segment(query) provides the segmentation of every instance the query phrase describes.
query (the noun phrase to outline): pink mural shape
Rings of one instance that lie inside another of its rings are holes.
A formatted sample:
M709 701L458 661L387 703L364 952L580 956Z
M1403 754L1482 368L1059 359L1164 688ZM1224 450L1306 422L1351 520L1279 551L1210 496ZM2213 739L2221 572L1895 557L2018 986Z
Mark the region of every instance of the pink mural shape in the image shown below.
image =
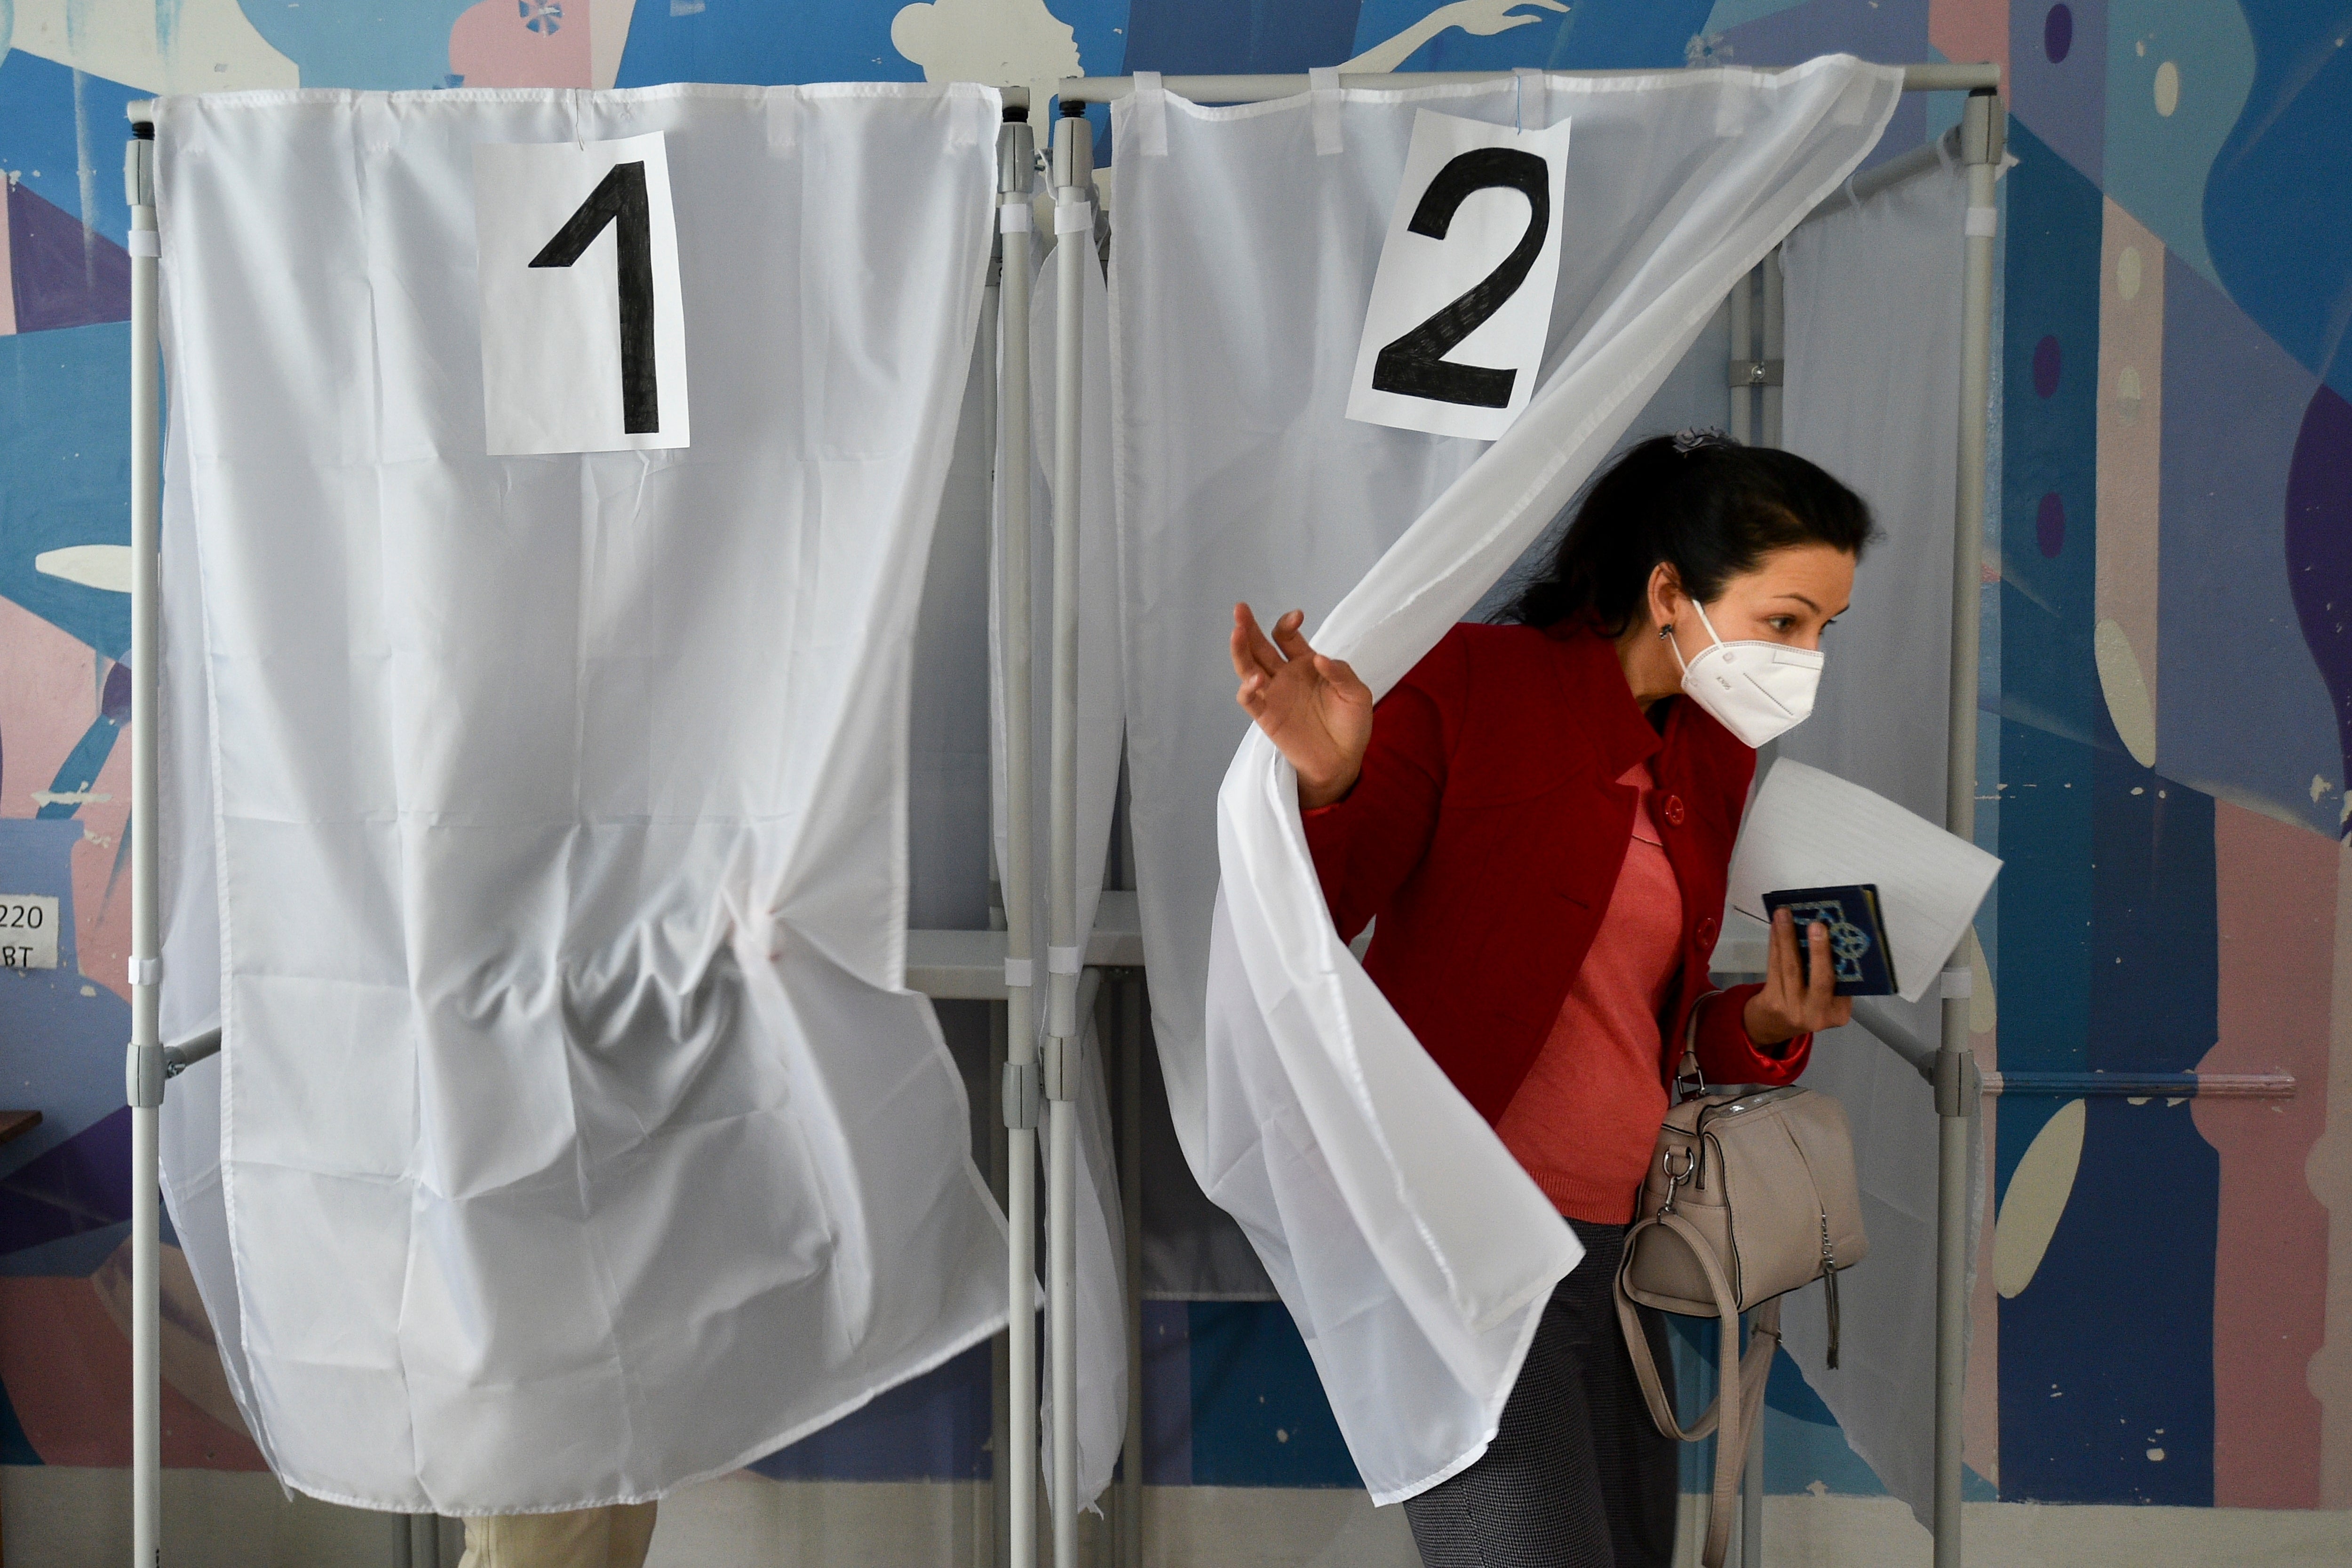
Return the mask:
M2011 22L2009 0L1929 0L1928 37L1931 43L1947 59L1957 61L1990 61L2003 65L2005 92Z
M89 792L92 799L77 813L84 827L84 837L73 846L70 865L75 904L76 946L80 971L87 983L113 991L127 1002L131 999L127 964L131 944L130 858L126 852L131 796L131 742L126 727Z
M123 1469L131 1462L129 1421L131 1373L129 1343L91 1279L63 1277L0 1278L0 1377L29 1445L46 1464ZM268 1467L250 1437L206 1414L167 1378L162 1392L163 1460L166 1468L260 1471Z
M587 0L483 0L457 16L450 30L449 68L469 87L591 87L590 7Z
M2306 1375L2325 1337L2330 1217L2312 1192L2305 1166L2327 1121L2331 996L2336 933L2338 847L2323 835L2223 801L2214 806L2219 1040L2199 1065L2207 1073L2292 1073L2297 1084L2292 1099L2198 1097L2190 1104L2198 1130L2219 1155L2220 1179L2214 1310L2214 1504L2226 1508L2305 1509L2321 1507L2321 1410Z
M112 668L72 635L7 600L0 599L0 648L6 651L7 681L0 684L0 817L28 818L37 813L60 762L73 752L101 706L100 691ZM85 835L73 848L72 863L77 950L84 980L130 999L127 967L130 931L127 863L121 851L129 816L130 750L127 735L119 740L77 813Z

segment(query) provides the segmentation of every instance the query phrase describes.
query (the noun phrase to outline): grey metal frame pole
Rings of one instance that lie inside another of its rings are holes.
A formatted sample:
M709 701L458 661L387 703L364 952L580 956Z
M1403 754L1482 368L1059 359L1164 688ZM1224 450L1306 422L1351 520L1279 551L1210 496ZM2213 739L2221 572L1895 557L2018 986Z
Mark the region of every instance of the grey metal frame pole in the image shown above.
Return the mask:
M997 465L1003 498L999 557L1007 801L1007 863L1002 868L1006 925L1007 1058L1003 1088L1008 1234L1008 1451L999 1457L998 1484L1005 1488L1010 1563L1033 1568L1037 1560L1038 1396L1036 1299L1036 1137L1041 1099L1034 981L1034 852L1031 795L1032 723L1031 479L1032 468L1030 333L1034 134L1025 121L1007 120L999 145L999 225L1003 246Z
M131 1025L125 1087L131 1113L133 1565L151 1568L161 1560L161 1472L159 1316L159 1123L167 1071L159 1031L158 716L160 491L158 244L153 190L153 125L137 120L125 159L126 197L131 211L131 516L132 593Z
M1118 990L1120 1048L1120 1123L1124 1134L1119 1151L1127 1314L1128 1417L1122 1451L1124 1467L1118 1523L1118 1568L1142 1568L1143 1432L1142 1309L1144 1278L1142 1167L1143 1116L1142 1021L1148 997L1140 973L1129 972Z
M1199 103L1232 103L1263 101L1303 94L1311 89L1307 74L1171 75L1161 78L1165 90ZM1993 64L1937 62L1904 65L1903 91L1991 90L2000 87L2000 68ZM1436 85L1468 85L1511 80L1512 71L1342 73L1339 84L1345 89L1401 89ZM1062 78L1056 90L1064 105L1115 101L1133 91L1132 77ZM1559 77L1605 78L1672 74L1654 69L1612 69L1549 73ZM1788 68L1766 67L1767 73Z
M1763 362L1766 378L1758 382L1758 444L1778 449L1782 444L1783 395L1782 368L1785 352L1785 305L1781 247L1776 246L1758 267L1761 297L1759 357Z
M1974 840L1978 724L1981 539L1985 518L1994 234L1995 183L2005 150L2005 112L1990 89L1972 93L1963 119L1962 158L1968 167L1969 219L1964 242L1962 364L1957 483L1946 827L1962 839ZM1962 1558L1962 1451L1968 1311L1967 1268L1970 1142L1979 1137L1980 1080L1969 1043L1966 950L1946 970L1935 1086L1939 1131L1938 1159L1935 1537L1935 1568L1960 1568Z
M980 385L981 427L989 444L990 518L985 525L992 551L996 541L994 507L1006 471L1001 462L999 391L1001 369L999 340L1004 277L1002 212L992 212L992 258L983 292L977 343L988 358L989 371ZM986 1527L975 1531L973 1563L1001 1568L1009 1557L1008 1490L1002 1469L1009 1448L1009 1329L990 1341L990 1435L987 1448L998 1470L987 1490ZM994 1082L999 1103L998 1124L987 1140L985 1157L974 1156L984 1167L990 1192L1002 1209L1006 1201L1006 1135L1001 1120L1008 1030L1003 998L988 1002L989 1055L983 1083ZM1005 930L1003 870L992 820L988 851L987 930L1001 934ZM998 137L998 176L1001 188L1010 121ZM996 798L992 777L990 797L992 810ZM992 601L992 609L1001 613L1001 601ZM992 662L998 643L992 640Z
M1728 320L1730 356L1735 372L1741 362L1751 362L1758 357L1753 325L1754 275L1751 269L1734 282L1728 295ZM1735 377L1731 387L1727 434L1742 445L1752 444L1754 433L1753 413L1754 402L1749 383Z
M1053 1401L1052 1485L1054 1568L1077 1568L1075 1176L1076 1076L1082 1066L1077 995L1082 938L1076 928L1076 705L1084 268L1095 266L1091 128L1079 106L1066 103L1053 135L1053 181L1055 195L1056 329L1051 773L1049 783L1048 1009L1045 1086L1048 1110L1048 1300Z

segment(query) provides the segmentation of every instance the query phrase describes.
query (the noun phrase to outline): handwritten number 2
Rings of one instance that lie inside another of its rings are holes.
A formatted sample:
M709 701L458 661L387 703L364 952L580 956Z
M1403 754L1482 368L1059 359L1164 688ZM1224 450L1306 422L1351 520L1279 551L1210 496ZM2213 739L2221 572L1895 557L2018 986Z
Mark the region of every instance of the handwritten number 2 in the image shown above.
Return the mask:
M1461 153L1444 166L1427 188L1408 227L1410 232L1444 241L1460 204L1475 192L1494 187L1519 191L1529 204L1529 221L1517 245L1483 280L1379 351L1370 382L1374 390L1465 405L1502 408L1509 403L1517 370L1450 363L1443 357L1498 310L1523 284L1545 242L1550 222L1548 168L1542 157L1509 148L1482 148Z
M661 430L656 366L655 309L649 211L644 162L616 163L529 265L532 267L569 267L609 224L615 228L624 430L629 434L654 434Z

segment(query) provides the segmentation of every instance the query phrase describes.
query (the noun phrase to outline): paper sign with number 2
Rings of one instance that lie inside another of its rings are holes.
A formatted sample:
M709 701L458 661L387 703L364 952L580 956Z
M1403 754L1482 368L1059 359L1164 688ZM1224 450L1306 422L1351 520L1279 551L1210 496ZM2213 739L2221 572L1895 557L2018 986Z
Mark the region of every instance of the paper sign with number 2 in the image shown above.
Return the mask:
M1404 172L1372 288L1348 406L1349 419L1437 434L1491 440L1501 435L1527 407L1538 375L1559 265L1569 121L1534 131L1423 111L1417 112Z

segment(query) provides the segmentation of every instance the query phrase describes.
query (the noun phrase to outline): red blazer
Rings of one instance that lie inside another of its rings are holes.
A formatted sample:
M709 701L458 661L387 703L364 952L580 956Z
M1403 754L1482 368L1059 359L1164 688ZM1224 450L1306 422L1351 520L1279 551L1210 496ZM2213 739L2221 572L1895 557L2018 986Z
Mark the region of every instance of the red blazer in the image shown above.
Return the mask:
M1681 972L1662 1024L1662 1075L1670 1076L1691 1009L1709 995L1708 959L1717 936L1729 859L1754 766L1754 753L1690 701L1672 701L1661 736L1632 696L1612 643L1590 632L1459 624L1379 704L1360 779L1342 801L1305 813L1306 833L1328 904L1344 939L1378 916L1365 967L1432 1056L1490 1124L1498 1121L1543 1047L1610 902L1632 831L1637 792L1613 781L1646 759L1657 786L1651 808L1681 891L1685 922ZM1786 1083L1800 1076L1809 1054L1810 1035L1770 1052L1748 1039L1741 1014L1754 985L1717 995L1701 1012L1697 1056L1708 1082Z

